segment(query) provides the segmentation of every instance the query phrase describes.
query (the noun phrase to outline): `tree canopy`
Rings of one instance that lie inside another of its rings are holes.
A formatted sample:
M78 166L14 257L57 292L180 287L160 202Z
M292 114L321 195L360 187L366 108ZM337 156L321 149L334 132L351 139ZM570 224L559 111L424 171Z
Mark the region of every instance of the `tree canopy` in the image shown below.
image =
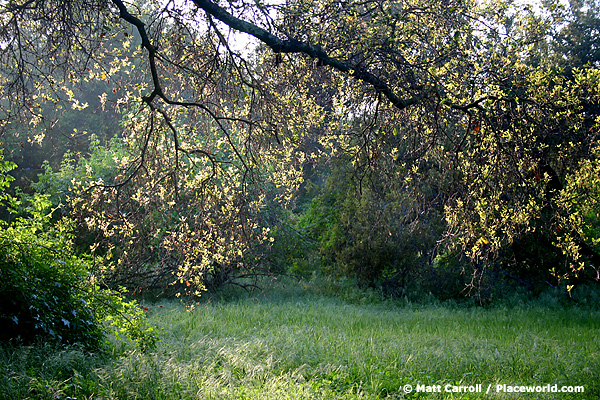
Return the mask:
M569 287L582 280L599 279L598 131L599 93L597 2L591 1L543 1L534 6L506 1L475 2L466 0L352 1L302 0L275 2L232 0L225 1L22 0L2 2L0 13L0 128L41 142L68 112L89 107L109 109L121 116L121 127L109 146L92 145L91 156L64 161L60 173L50 167L38 184L64 204L87 233L95 236L91 249L117 261L105 270L121 281L143 278L144 284L173 280L192 292L237 276L250 276L276 259L278 246L287 237L282 215L300 205L325 168L338 180L323 184L309 211L296 225L337 273L350 273L369 283L379 280L393 287L405 287L411 279L435 279L455 261L471 270L464 284L482 297L496 273L532 286L539 283ZM92 82L102 88L98 101L85 100L82 93Z

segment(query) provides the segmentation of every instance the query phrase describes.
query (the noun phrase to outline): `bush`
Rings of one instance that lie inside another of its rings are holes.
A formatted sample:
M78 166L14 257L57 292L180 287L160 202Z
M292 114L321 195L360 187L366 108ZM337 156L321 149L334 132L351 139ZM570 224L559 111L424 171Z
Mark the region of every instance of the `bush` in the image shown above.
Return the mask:
M376 173L366 176L359 182L353 173L350 163L340 160L338 167L333 170L321 194L317 195L298 222L298 229L317 241L324 273L354 279L362 286L381 287L387 295L403 296L421 286L428 272L432 253L443 229L443 215L435 206L423 207L425 200L399 185L398 182Z
M72 223L69 219L52 220L52 210L49 195L37 195L20 202L5 192L12 177L6 174L16 166L12 163L4 162L0 157L0 206L5 207L14 218L12 222L0 221L0 320L4 329L0 332L0 341L5 343L28 344L40 339L63 344L79 343L96 348L102 345L105 334L109 332L124 333L146 348L156 340L153 331L144 321L143 312L135 302L125 302L121 294L101 287L101 277L94 273L94 263L88 257L76 255L73 249Z

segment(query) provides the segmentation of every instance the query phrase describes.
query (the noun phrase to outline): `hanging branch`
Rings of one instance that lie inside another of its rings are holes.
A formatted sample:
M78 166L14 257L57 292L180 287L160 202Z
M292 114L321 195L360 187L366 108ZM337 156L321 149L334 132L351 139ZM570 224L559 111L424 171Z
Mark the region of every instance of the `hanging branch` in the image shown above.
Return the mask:
M114 4L118 7L121 18L135 26L142 40L142 47L148 51L148 60L150 67L153 85L153 90L148 96L144 96L142 99L151 109L155 109L152 103L156 97L161 98L166 104L187 107L196 107L201 109L205 112L216 122L220 129L225 135L230 146L240 161L243 165L245 170L249 171L250 169L245 160L233 142L227 130L222 121L232 120L241 121L249 124L251 122L237 118L220 117L204 104L196 102L184 102L173 100L166 96L162 87L158 73L156 62L160 57L155 46L150 41L148 33L143 22L128 11L122 0L112 0ZM182 149L176 143L176 153ZM167 121L168 125L171 122ZM165 116L162 112L160 113Z
M326 65L366 83L373 87L377 93L384 95L397 109L401 110L418 103L430 94L430 90L425 90L418 95L407 99L403 99L395 93L393 89L382 80L358 64L340 60L332 57L320 46L294 39L281 39L264 29L256 25L235 17L217 4L209 0L193 0L194 4L210 15L234 29L252 36L264 43L276 53L301 53L317 59L321 65Z

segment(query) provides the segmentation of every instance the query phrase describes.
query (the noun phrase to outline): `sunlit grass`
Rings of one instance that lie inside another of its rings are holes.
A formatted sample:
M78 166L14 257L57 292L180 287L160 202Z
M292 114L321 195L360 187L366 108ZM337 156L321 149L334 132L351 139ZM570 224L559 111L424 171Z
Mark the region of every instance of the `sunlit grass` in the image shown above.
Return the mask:
M574 307L547 307L541 303L507 307L485 308L438 305L419 306L393 303L350 304L334 298L296 294L283 297L248 297L228 302L222 301L202 302L192 310L175 301L149 305L149 319L162 329L162 340L156 351L146 354L129 350L110 359L92 359L81 351L65 352L45 362L63 370L60 375L25 370L26 361L15 362L24 352L4 352L1 362L8 370L0 388L24 398L133 399L349 399L372 398L519 398L523 395L495 393L495 384L520 385L584 385L585 393L577 395L538 393L524 395L528 399L545 398L596 398L600 396L600 312ZM490 383L494 386L489 394L455 394L442 392L447 385L482 385L484 393ZM402 389L407 384L441 385L442 393L404 393Z

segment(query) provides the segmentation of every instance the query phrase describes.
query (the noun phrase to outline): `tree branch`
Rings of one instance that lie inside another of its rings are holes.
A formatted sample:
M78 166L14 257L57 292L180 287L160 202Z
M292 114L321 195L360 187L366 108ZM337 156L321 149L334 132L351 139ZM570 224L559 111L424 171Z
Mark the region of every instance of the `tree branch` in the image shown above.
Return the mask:
M122 0L112 0L119 10L119 16L126 21L135 26L142 40L142 47L147 49L149 56L149 61L153 83L154 89L152 93L148 97L144 98L144 101L149 104L157 96L165 98L159 78L155 60L157 56L157 52L156 47L152 45L149 38L143 22L138 18L132 15L127 9Z
M360 66L331 57L327 53L320 45L314 45L294 39L288 40L281 39L261 27L238 18L234 16L215 3L209 0L192 0L195 5L213 17L219 20L235 30L251 35L265 44L269 47L276 53L302 53L318 59L323 65L327 65L333 68L368 84L374 88L376 92L385 96L397 109L401 110L417 103L429 94L429 90L425 90L418 95L407 99L403 99L395 93L389 85L376 76Z

